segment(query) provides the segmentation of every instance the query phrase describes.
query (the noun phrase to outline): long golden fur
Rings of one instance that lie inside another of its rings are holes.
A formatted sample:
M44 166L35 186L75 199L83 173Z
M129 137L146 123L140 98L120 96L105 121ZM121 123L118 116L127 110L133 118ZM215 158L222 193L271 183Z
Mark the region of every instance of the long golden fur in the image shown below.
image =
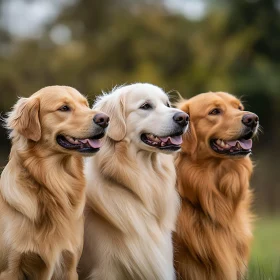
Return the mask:
M46 279L68 280L78 279L76 268L82 249L83 239L83 213L85 201L85 183L81 153L75 150L70 150L60 146L57 141L58 135L65 135L84 139L103 132L102 128L92 122L96 112L90 109L86 100L79 92L72 88L63 86L51 86L40 90L28 98L20 98L6 121L7 128L11 130L12 146L9 161L1 176L0 193L0 280Z
M217 153L211 147L212 139L221 139L226 141L240 139L247 133L247 138L251 137L256 133L258 126L258 119L256 115L250 115L255 121L250 132L242 121L243 116L250 113L243 111L243 107L240 101L232 95L222 92L210 93L201 94L179 104L178 108L190 114L190 133L185 135L181 151L176 160L176 164L178 180L178 190L182 200L182 206L178 217L176 231L174 235L175 257L175 263L178 279L191 280L231 280L242 279L246 272L252 236L251 227L251 217L250 208L252 195L249 186L249 181L252 171L252 162L248 155L232 155L219 153L224 150L220 147ZM252 140L246 140L247 144Z
M168 96L158 87L148 84L135 84L116 89L110 94L101 97L97 102L94 108L101 110L110 116L111 121L108 131L108 136L100 153L86 164L87 196L84 249L80 265L80 279L119 280L131 279L138 280L173 280L175 276L173 265L173 249L171 235L171 231L175 229L175 223L179 202L175 186L176 175L173 160L172 151L167 149L160 149L146 144L141 140L144 133L150 133L160 136L165 136L183 133L187 126L187 115L177 109L169 108ZM182 126L175 123L173 119L175 113L182 117ZM173 142L178 138L170 137Z

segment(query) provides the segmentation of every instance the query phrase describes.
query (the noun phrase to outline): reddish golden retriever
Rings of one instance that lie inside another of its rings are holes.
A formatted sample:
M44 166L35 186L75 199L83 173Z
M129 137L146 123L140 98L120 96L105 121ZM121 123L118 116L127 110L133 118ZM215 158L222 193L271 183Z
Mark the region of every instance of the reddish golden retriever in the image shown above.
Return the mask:
M182 204L177 223L177 231L174 236L175 252L175 263L178 279L195 280L231 280L242 279L246 272L252 235L250 206L251 202L251 192L249 188L249 181L252 171L252 163L250 157L252 142L251 138L255 135L258 129L258 116L245 110L239 100L230 94L222 92L211 92L198 95L186 101L181 102L178 107L190 115L190 133L185 134L181 152L176 160L178 180L178 190L182 200Z

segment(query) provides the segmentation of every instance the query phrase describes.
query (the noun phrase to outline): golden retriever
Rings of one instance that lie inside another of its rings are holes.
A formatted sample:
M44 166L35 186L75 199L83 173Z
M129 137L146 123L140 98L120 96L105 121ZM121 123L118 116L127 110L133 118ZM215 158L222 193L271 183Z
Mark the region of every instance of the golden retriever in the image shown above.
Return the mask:
M190 115L190 133L184 137L181 151L176 160L178 186L178 190L182 200L182 206L179 213L174 241L175 251L175 263L178 279L197 280L231 280L242 279L246 272L252 235L250 206L251 202L251 192L249 188L249 181L252 171L252 163L249 157L252 146L252 138L257 132L259 123L257 115L244 110L243 106L237 98L227 93L221 92L210 92L198 95L186 101L181 102L178 107Z
M40 90L28 98L20 98L6 120L6 127L11 130L12 145L10 159L1 176L0 195L0 280L17 280L26 279L43 280L52 279L67 280L78 279L76 269L83 245L83 213L85 201L85 182L83 171L82 155L92 155L100 149L100 138L104 136L104 130L108 124L108 116L90 109L86 99L75 89L64 86L51 86Z
M130 279L166 280L174 279L175 275L173 264L173 250L171 233L175 228L175 222L179 205L179 200L175 186L176 174L172 154L179 149L182 141L182 135L188 127L188 115L180 110L171 108L168 97L163 90L153 85L140 83L118 88L111 93L98 98L94 108L103 111L108 114L111 120L103 150L92 160L88 160L86 166L87 190L87 197L84 250L82 256L80 266L80 279L119 280Z

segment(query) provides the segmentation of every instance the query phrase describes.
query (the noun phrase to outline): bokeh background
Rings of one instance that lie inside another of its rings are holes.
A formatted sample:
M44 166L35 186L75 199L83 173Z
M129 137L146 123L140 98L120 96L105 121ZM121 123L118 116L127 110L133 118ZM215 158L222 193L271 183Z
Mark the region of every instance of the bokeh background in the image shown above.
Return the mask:
M255 235L249 279L280 279L280 176L279 163L280 151L279 147L280 139L280 1L276 0L121 0L0 0L0 112L7 112L16 101L18 96L28 96L44 86L57 84L73 86L88 97L91 103L101 90L108 91L115 85L136 82L149 82L161 86L167 91L178 90L182 96L187 98L202 92L210 91L226 91L242 97L247 109L259 114L263 131L255 141L253 157L256 166L252 184L255 194L254 210L257 215ZM0 165L4 166L7 162L10 145L5 130L0 128Z

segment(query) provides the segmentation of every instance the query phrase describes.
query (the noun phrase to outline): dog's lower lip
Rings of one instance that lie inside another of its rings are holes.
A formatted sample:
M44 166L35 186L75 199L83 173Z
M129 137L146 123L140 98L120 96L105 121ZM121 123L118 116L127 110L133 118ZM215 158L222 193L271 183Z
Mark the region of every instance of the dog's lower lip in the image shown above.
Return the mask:
M214 139L210 140L210 146L213 151L219 154L231 156L245 156L251 153L252 151L250 146L249 145L248 149L244 148L240 145L244 145L244 141L239 143L239 141L243 141L251 139L252 138L247 139L241 138L243 139L239 139L230 141L225 141L218 139ZM236 142L236 144L235 146L231 146L226 143L228 142Z
M181 137L183 133L177 133L170 135L162 137L163 136L157 136L153 134L149 133L143 133L140 138L145 144L158 149L163 150L170 150L175 151L180 149L181 147L182 137Z
M80 139L74 138L70 136L58 135L56 138L56 140L59 145L65 149L70 150L77 151L81 153L95 153L99 151L100 149L100 144L95 147L92 147L92 143L91 145L88 141L93 141L93 143L97 141L103 137L104 135L104 133L100 133L102 134L95 135L92 137L86 139ZM87 139L88 139L90 140L87 141Z

